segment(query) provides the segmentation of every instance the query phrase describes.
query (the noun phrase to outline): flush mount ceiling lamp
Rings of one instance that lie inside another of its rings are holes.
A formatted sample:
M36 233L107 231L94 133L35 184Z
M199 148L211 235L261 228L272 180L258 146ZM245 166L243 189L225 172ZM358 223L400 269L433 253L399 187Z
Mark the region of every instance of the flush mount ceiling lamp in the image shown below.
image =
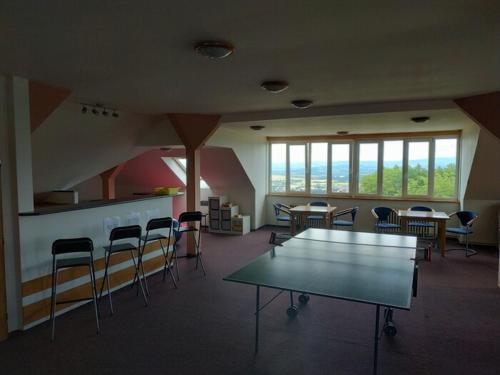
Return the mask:
M412 117L411 120L412 121L416 123L421 123L426 122L431 118L427 116L418 116L416 117Z
M344 136L342 135L347 135L350 133L347 131L337 131L336 134L339 135Z
M235 49L234 46L229 43L221 41L203 41L195 43L194 48L197 53L203 56L207 57L211 59L222 59L227 57L233 53Z
M311 106L313 102L310 100L295 100L290 103L293 105L293 106L299 109L305 109Z
M249 128L255 131L257 131L261 130L265 128L265 126L261 125L252 125L250 126L249 127Z
M263 89L272 93L279 93L285 91L288 87L289 86L288 82L284 81L276 80L272 80L270 81L265 81L261 83L260 87Z

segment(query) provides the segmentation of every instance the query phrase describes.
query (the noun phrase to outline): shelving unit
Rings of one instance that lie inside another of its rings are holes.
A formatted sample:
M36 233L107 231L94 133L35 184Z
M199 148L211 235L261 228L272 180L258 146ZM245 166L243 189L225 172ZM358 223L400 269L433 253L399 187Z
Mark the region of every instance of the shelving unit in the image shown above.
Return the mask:
M208 201L209 211L209 231L213 233L218 233L240 235L247 234L250 230L250 215L239 215L239 205L224 206L228 201L226 196L218 196L216 197L209 197Z

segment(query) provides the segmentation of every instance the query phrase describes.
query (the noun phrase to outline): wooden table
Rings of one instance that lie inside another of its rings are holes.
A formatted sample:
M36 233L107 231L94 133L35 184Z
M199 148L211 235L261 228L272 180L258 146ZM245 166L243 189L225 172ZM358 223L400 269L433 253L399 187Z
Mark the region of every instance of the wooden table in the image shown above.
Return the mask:
M297 218L299 215L303 226L308 216L324 216L325 223L324 227L330 229L331 227L332 215L336 207L312 206L304 205L300 205L302 206L297 206L290 209L291 215L291 235L293 236L296 234Z
M438 229L438 246L442 257L446 256L445 255L446 237L446 222L450 217L444 212L411 211L409 210L398 210L398 216L401 222L402 230L404 232L408 232L408 221L421 221L437 223Z

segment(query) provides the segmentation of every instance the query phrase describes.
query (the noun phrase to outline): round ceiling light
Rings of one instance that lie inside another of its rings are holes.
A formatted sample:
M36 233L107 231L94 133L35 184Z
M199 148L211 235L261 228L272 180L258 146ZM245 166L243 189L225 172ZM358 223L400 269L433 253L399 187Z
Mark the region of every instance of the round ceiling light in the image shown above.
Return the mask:
M249 128L255 131L257 131L261 130L265 128L265 126L261 125L252 125L250 126L249 127Z
M265 81L261 83L260 87L263 89L272 93L279 93L287 89L289 85L288 86L288 82L284 81L275 80L271 81Z
M203 56L213 59L222 59L230 55L234 52L235 48L230 44L226 42L218 41L203 41L195 44L194 48L197 53Z
M337 131L336 134L338 135L345 136L343 135L347 135L350 133L347 131Z
M313 102L310 100L295 100L291 102L292 105L299 109L305 109L311 106Z
M411 120L416 123L422 123L427 121L431 118L427 116L418 116L416 117L412 117Z

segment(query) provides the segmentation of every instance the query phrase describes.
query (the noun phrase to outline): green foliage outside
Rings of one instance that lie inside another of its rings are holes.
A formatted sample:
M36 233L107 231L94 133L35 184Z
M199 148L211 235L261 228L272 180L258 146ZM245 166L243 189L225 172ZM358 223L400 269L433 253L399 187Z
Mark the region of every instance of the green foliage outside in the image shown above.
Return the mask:
M447 198L455 196L456 164L449 164L445 167L439 167L435 168L434 183L434 197ZM408 195L427 195L428 187L428 170L419 164L415 166L410 166L408 170ZM402 168L396 165L390 168L384 168L383 175L383 195L388 196L402 196ZM366 194L377 194L377 172L372 173L364 176L360 179L359 192Z

